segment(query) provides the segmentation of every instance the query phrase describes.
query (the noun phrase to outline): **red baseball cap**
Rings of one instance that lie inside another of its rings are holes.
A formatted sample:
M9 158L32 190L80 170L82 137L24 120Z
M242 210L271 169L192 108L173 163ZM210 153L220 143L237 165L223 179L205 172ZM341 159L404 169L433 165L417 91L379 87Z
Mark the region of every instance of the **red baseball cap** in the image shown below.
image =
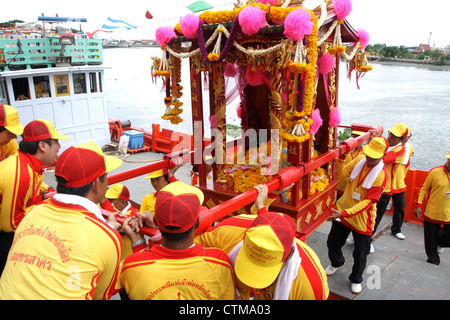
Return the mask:
M274 282L278 275L286 258L289 254L293 244L296 227L293 219L289 216L284 214L271 212L257 216L245 232L244 241L235 261L235 272L237 276L242 282L251 287L259 289L266 288Z
M193 227L199 216L199 212L204 199L203 192L197 188L186 184L180 181L176 181L169 184L162 189L158 194L155 205L155 219L157 224L161 231L169 233L181 233L186 231ZM166 227L175 227L175 229L171 228Z
M26 142L39 141L47 139L60 139L67 140L71 138L62 134L58 133L53 125L51 120L37 119L39 120L34 120L28 123L25 127L23 131L23 138L22 140Z
M105 156L101 148L95 142L88 142L77 146L73 146L64 151L59 157L56 163L55 170L55 176L59 176L69 181L64 185L67 187L75 188L84 186L90 183L107 172L114 170L122 165L122 160L112 156Z

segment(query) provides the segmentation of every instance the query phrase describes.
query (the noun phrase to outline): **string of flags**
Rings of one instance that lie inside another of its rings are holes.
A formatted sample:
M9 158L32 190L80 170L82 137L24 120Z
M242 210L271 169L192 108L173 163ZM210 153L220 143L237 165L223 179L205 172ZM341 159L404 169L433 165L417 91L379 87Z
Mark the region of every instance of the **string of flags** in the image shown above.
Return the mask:
M96 33L100 31L107 32L111 32L117 30L123 29L130 30L138 27L122 20L113 19L109 16L104 23L101 30L96 30L88 36L92 37ZM214 7L202 0L198 1L195 1L185 7L189 10L195 13L213 8ZM146 19L153 19L153 16L148 9L145 14Z

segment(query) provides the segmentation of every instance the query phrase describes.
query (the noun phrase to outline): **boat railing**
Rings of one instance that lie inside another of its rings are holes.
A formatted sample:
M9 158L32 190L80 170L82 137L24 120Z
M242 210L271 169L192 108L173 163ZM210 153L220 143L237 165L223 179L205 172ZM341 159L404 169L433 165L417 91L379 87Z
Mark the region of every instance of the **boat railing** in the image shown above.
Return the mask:
M5 62L0 67L7 71L13 66L24 67L30 70L32 66L43 65L50 67L54 66L56 57L60 56L62 46L59 41L60 37L47 37L49 38L11 39L0 39L0 48L3 52ZM75 38L74 45L66 45L63 55L67 57L72 57L72 65L103 64L103 54L102 39Z

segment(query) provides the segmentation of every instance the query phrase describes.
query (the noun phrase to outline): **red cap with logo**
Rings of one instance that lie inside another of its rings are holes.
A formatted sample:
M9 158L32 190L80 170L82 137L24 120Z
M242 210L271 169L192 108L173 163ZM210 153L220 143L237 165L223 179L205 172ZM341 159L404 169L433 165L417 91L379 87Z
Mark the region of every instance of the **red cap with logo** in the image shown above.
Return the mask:
M37 119L39 120L34 120L28 123L25 127L23 131L23 141L28 142L39 141L49 139L60 139L67 140L71 138L62 134L58 133L53 125L51 120Z
M199 216L200 208L204 199L203 191L193 186L188 185L180 181L176 181L169 184L162 189L158 194L155 205L155 219L157 224L161 231L169 233L181 233L186 231L193 227Z
M73 146L64 151L58 159L55 168L55 176L59 176L68 181L65 185L66 187L75 188L84 186L90 183L104 174L113 170L121 166L122 162L120 159L112 156L105 156L101 148L95 142L89 142L77 146Z

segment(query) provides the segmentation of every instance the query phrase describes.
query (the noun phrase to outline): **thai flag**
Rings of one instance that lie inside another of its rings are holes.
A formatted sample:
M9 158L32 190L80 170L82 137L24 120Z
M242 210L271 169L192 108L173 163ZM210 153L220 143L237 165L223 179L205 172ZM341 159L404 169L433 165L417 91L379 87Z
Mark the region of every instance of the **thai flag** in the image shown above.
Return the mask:
M103 24L102 29L110 30L115 29L124 28L128 30L131 29L137 28L137 27L125 22L121 20L116 20L109 17L108 17L107 21Z

